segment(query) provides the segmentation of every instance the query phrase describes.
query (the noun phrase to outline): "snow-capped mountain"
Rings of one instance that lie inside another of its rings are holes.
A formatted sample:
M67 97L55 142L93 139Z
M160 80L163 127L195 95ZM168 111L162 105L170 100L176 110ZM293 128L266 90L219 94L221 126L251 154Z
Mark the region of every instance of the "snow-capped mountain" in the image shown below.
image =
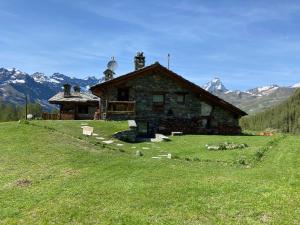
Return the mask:
M228 91L228 90L223 84L219 78L214 78L214 79L210 81L202 87L207 91L208 91L212 93L217 92L217 91L224 92Z
M246 91L242 91L238 90L234 91L228 90L219 78L215 78L203 86L204 89L221 98L244 110L250 114L256 112L261 111L273 105L278 104L288 98L294 92L295 88L300 87L300 83L289 87L282 87L274 84L272 85L264 86L251 89Z
M51 82L49 78L50 77L48 77L43 73L38 72L34 73L31 75L34 80L39 83Z
M24 104L26 92L29 97L31 102L38 102L47 109L53 108L53 105L48 104L48 99L54 95L58 92L62 90L63 84L68 83L72 85L79 85L82 91L88 91L90 87L102 81L94 77L89 77L82 79L71 77L59 73L55 73L48 77L44 73L38 72L34 73L31 75L16 69L10 69L0 68L0 102L7 102L15 104Z
M82 79L77 78L73 77L70 77L60 73L55 73L49 77L42 73L38 72L35 73L31 75L34 79L37 82L49 86L54 89L61 90L63 84L67 83L73 85L79 85L83 91L89 91L90 86L91 86L98 83L102 81L102 79L98 79L93 76Z
M279 88L280 88L279 86L274 84L274 85L260 87L248 90L247 93L249 93L253 95L262 96L270 94L274 91L278 89Z
M0 83L25 83L26 77L27 74L22 72L19 70L13 69L7 70L3 68L0 68Z
M300 87L300 83L297 83L291 86L293 88L299 88Z
M39 72L34 73L31 75L16 69L10 69L0 68L0 102L7 102L15 104L24 104L25 100L25 94L27 94L32 102L38 102L46 109L50 109L54 107L48 103L48 99L58 92L62 90L63 84L68 83L72 85L79 85L82 91L88 91L90 87L102 81L102 79L98 79L94 77L88 77L84 79L74 78L76 77L70 77L60 73L55 73L51 76L47 76L43 73ZM300 87L300 83L288 87L284 87L276 85L272 85L254 88L246 91L242 91L238 90L234 91L228 90L219 78L215 78L203 86L204 89L242 109L249 113L254 113L265 109L281 102L288 98L294 92L295 88Z

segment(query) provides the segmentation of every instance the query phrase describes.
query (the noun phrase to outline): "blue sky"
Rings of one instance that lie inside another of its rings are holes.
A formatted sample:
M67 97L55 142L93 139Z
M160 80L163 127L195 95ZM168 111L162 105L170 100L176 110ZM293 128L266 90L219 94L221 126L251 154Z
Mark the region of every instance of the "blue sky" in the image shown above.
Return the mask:
M198 84L202 85L214 77L220 77L229 89L243 89L276 83L282 85L289 85L300 82L300 1L179 1L162 0L140 1L61 0L0 0L0 67L10 68L15 67L29 73L40 71L50 75L55 72L59 72L78 77L83 77L91 75L101 77L111 56L115 56L119 66L116 72L120 75L133 70L133 58L137 51L143 51L148 65L158 60L163 65L167 65L167 53L171 54L170 69L182 75L186 78Z

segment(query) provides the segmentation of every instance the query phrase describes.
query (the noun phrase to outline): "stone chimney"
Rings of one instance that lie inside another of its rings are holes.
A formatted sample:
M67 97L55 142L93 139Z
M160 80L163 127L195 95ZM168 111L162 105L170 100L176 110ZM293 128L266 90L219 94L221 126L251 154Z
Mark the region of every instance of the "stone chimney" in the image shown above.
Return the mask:
M111 69L107 69L103 72L104 74L104 81L107 81L113 79L113 75L115 74Z
M139 70L145 67L145 58L143 54L143 52L137 52L137 54L134 58L135 70Z
M77 85L73 87L75 93L80 93L81 89L80 90L80 86Z
M63 85L64 91L64 97L70 97L71 95L71 85L69 84L65 84Z

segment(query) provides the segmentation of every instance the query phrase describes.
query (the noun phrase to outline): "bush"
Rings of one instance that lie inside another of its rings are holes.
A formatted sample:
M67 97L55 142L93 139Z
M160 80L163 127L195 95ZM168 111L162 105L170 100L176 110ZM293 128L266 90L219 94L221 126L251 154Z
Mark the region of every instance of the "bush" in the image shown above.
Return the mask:
M19 124L29 124L29 121L25 120L19 120Z
M248 145L244 143L240 144L237 144L228 142L224 142L224 143L215 144L209 145L208 143L205 147L208 149L206 150L228 150L239 149L243 149L248 147Z
M243 156L238 159L238 164L243 165L243 166L248 164L247 163L247 162L245 157Z
M259 150L254 154L256 155L254 155L256 160L261 160L261 159L264 155L264 151L263 150Z
M181 158L177 155L172 155L172 159L179 159Z

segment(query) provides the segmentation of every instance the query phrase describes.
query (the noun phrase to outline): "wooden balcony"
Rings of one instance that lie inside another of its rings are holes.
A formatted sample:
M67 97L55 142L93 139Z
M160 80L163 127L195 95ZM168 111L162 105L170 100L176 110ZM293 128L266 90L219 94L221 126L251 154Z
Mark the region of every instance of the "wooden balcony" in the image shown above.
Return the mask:
M60 119L63 120L74 120L75 118L75 117L74 113L70 113L62 112L60 114Z
M108 101L107 106L107 113L110 114L134 114L135 112L135 101Z

